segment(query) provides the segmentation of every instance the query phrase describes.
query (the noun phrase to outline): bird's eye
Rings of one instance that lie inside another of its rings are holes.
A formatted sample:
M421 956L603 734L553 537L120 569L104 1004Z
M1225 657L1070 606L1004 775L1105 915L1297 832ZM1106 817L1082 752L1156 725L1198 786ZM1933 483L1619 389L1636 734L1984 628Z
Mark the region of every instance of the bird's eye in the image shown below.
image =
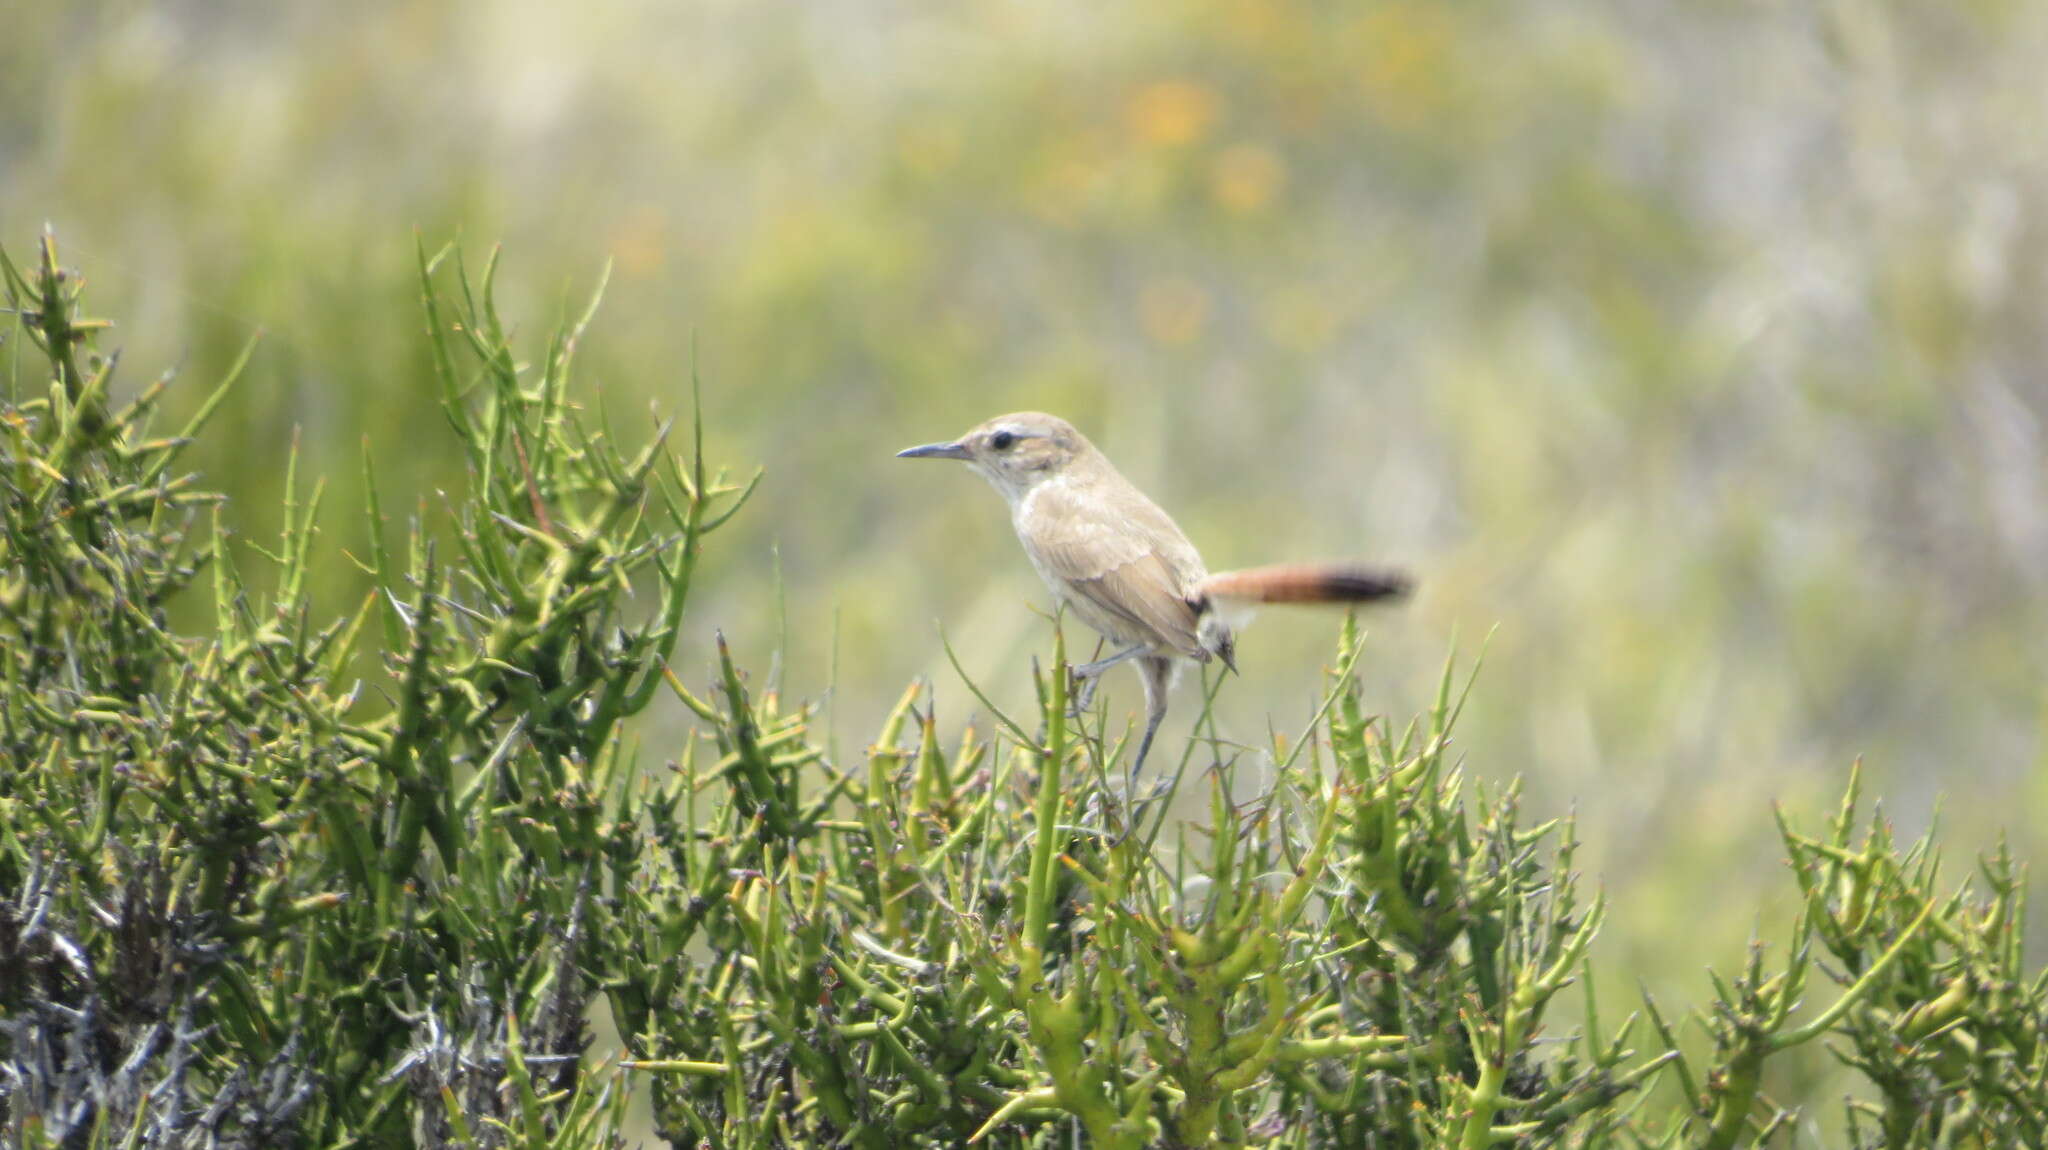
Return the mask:
M991 436L989 441L992 448L999 451L1008 450L1014 443L1017 437L1012 433L1006 430L997 432Z

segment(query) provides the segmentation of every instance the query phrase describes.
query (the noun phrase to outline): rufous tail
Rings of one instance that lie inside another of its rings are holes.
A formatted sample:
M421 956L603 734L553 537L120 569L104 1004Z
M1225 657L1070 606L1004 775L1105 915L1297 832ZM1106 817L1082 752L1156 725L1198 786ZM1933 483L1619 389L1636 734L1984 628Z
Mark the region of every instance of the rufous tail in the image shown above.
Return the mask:
M1403 597L1412 590L1412 580L1402 572L1343 563L1304 563L1267 566L1213 574L1197 586L1201 595L1254 603L1342 603L1375 601Z

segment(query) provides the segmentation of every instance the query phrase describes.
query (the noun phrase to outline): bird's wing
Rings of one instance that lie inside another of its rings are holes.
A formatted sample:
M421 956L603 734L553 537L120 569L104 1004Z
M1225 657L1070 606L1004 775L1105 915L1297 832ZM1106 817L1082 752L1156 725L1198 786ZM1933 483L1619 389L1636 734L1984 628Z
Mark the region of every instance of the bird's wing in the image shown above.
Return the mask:
M1197 612L1187 598L1188 588L1204 576L1198 555L1167 516L1139 495L1112 501L1089 497L1089 493L1048 490L1038 494L1021 534L1036 566L1049 581L1116 624L1114 638L1201 658Z

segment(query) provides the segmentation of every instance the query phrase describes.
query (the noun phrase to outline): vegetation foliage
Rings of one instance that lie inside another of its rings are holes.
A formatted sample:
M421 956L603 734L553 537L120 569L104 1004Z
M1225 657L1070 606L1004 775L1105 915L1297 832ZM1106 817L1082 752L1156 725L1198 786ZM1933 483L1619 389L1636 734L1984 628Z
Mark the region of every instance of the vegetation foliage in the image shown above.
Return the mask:
M697 568L678 671L697 673L715 619L741 662L794 697L830 699L828 730L871 737L913 676L958 691L936 643L904 640L943 618L964 665L995 700L1023 700L1045 629L1017 603L1042 594L985 491L888 458L1008 409L1051 410L1073 421L1175 516L1215 568L1344 555L1399 561L1428 574L1412 606L1377 623L1358 673L1375 708L1400 718L1426 710L1450 638L1491 628L1480 705L1460 717L1462 751L1491 776L1523 775L1529 810L1577 810L1589 832L1574 860L1612 895L1601 951L1626 972L1601 991L1688 999L1705 964L1737 968L1749 930L1781 936L1794 904L1762 797L1829 810L1852 754L1907 840L1939 818L1950 856L2048 850L2048 414L2040 372L2048 254L2048 157L2036 130L2048 4L1710 4L1233 0L1113 7L1073 0L934 5L420 1L394 6L56 2L8 5L0 38L0 230L19 250L51 220L133 364L217 380L263 329L242 387L186 455L243 539L277 539L289 462L327 482L318 555L302 586L324 619L365 596L362 440L399 533L417 492L460 491L468 463L446 440L430 346L406 317L419 291L410 235L504 240L519 262L497 291L505 314L544 324L599 250L616 258L611 293L577 371L620 412L687 411L687 368L700 339L715 454L773 477ZM1331 642L1326 619L1268 611L1214 714L1223 735L1255 742L1269 715L1305 716ZM1853 1079L1813 1045L1771 1061L1780 1091L1836 1098ZM157 422L179 429L210 389L166 390ZM187 635L210 627L204 593L172 601L169 622ZM681 738L669 704L639 729L654 747ZM273 571L249 553L240 569L262 591ZM759 592L771 551L783 597Z
M753 490L707 465L700 421L677 453L667 423L626 435L573 385L588 310L522 362L496 313L491 267L472 279L454 252L421 253L419 276L442 407L469 480L461 492L413 507L395 541L364 458L370 596L334 619L310 602L322 486L289 474L279 539L237 545L220 499L179 467L180 454L232 398L230 376L174 435L152 426L168 376L117 403L116 366L48 240L30 268L5 263L11 371L0 436L0 1129L17 1146L597 1146L625 1144L633 1097L647 1096L657 1136L683 1146L1733 1146L1798 1144L1812 1099L1772 1097L1765 1070L1785 1050L1822 1043L1859 1076L1842 1127L1855 1147L1993 1147L2048 1139L2048 978L2026 967L2021 866L2001 851L1961 877L1944 873L1932 838L1900 847L1883 819L1861 817L1857 782L1817 832L1778 823L1803 910L1783 945L1763 944L1691 1014L1644 1002L1624 1017L1591 994L1605 898L1580 889L1573 819L1525 820L1518 789L1458 760L1451 739L1466 698L1448 668L1429 714L1399 726L1367 712L1354 675L1363 639L1347 622L1313 720L1262 757L1230 753L1213 729L1188 743L1166 786L1207 798L1201 818L1112 786L1127 739L1100 712L1074 710L1057 626L1032 708L943 742L925 684L912 684L862 756L840 761L815 736L812 710L757 688L727 650L676 650L698 556ZM623 723L665 695L695 716L686 744L643 756ZM166 611L176 596L211 597L212 625L186 634ZM626 1057L592 1057L592 1013L616 1023Z

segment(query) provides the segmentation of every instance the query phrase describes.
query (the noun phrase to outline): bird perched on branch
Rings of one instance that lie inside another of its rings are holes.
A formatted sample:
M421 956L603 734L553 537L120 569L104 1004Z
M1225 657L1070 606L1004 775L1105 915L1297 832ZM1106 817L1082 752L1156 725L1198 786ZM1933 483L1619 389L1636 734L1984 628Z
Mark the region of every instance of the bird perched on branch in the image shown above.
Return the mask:
M954 440L899 451L899 458L958 459L987 479L1009 502L1014 527L1028 557L1058 599L1107 640L1114 650L1107 658L1072 668L1077 679L1087 682L1124 660L1137 660L1147 702L1147 723L1129 773L1133 784L1165 714L1172 673L1180 659L1204 663L1216 657L1234 672L1234 636L1218 601L1250 603L1324 603L1365 602L1400 597L1411 587L1405 574L1353 564L1285 564L1210 575L1195 548L1169 516L1119 473L1106 457L1066 421L1044 413L1024 412L995 417Z

